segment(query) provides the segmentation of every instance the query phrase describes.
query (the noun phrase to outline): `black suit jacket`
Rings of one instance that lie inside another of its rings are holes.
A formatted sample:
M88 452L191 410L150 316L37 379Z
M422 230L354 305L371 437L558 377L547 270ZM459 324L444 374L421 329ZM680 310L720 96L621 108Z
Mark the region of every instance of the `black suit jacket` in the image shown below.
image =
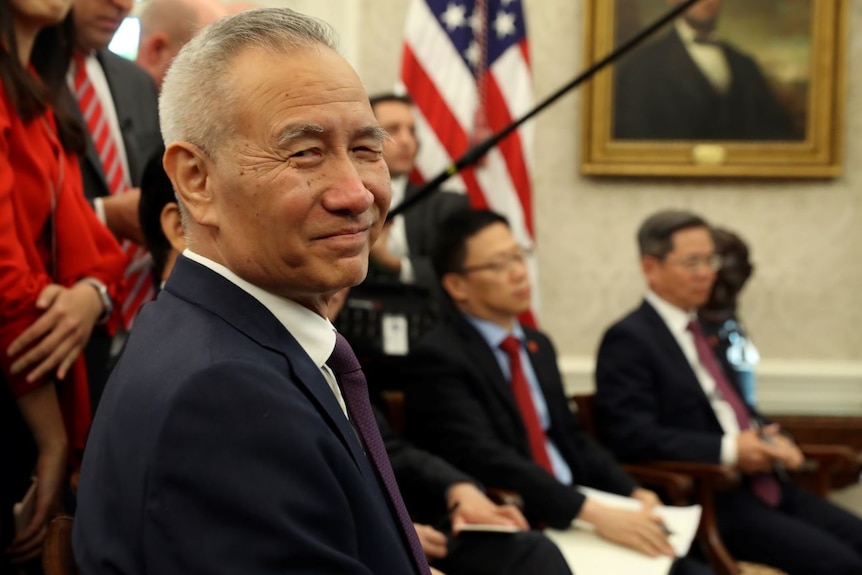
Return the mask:
M788 115L776 99L758 65L753 59L725 43L720 44L730 69L731 84L727 94L719 94L691 58L676 30L671 30L667 35L637 51L618 68L615 79L613 130L614 137L620 139L723 140L794 140L804 137L794 129Z
M455 483L465 482L476 483L471 477L458 470L441 458L416 447L393 431L380 410L375 408L375 416L394 472L402 495L410 515L415 523L434 524L446 516L446 490Z
M722 429L707 398L693 370L670 330L652 306L644 300L640 307L607 330L600 345L596 368L595 416L602 441L623 461L674 460L719 463ZM736 385L730 370L722 363L729 382Z
M453 313L446 322L429 334L410 356L412 378L406 394L408 435L420 445L438 453L457 467L485 484L515 490L524 498L527 519L559 528L566 528L580 511L584 497L570 486L564 485L532 460L526 432L511 390L491 350L479 332L461 316ZM552 344L542 332L525 328L529 356L543 391L550 415L549 435L572 470L574 482L629 496L636 486L635 482L616 462L608 452L596 444L580 427L569 409Z
M100 404L83 458L73 539L75 555L84 574L153 574L320 573L401 575L416 572L407 544L369 461L319 369L280 322L256 299L209 269L181 256L158 300L142 309Z
M466 195L443 190L439 190L423 200L420 204L404 212L405 226L410 259L414 272L416 284L427 288L432 291L438 289L438 282L430 260L431 250L437 234L441 232L441 223L450 215L456 212L469 207L469 201ZM418 186L408 185L405 191L405 201L414 197L419 190Z
M129 169L129 176L133 187L139 186L145 164L162 144L158 113L158 93L152 78L142 69L134 63L107 50L102 50L97 55L107 80L112 96L126 153ZM88 199L110 195L100 161L91 137L87 133L87 146L86 155L80 159L85 194Z

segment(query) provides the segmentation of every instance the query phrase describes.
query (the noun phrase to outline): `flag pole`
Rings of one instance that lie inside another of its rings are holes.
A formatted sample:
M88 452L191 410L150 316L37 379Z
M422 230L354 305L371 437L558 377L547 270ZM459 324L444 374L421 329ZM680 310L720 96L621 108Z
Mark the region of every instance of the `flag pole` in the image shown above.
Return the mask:
M435 177L423 184L415 193L389 212L387 221L408 210L432 194L446 180L478 162L482 157L509 135L568 92L589 79L599 71L614 62L663 27L675 19L699 0L685 0L647 27L591 66L568 83L553 93L526 114L470 149L462 156L447 167Z

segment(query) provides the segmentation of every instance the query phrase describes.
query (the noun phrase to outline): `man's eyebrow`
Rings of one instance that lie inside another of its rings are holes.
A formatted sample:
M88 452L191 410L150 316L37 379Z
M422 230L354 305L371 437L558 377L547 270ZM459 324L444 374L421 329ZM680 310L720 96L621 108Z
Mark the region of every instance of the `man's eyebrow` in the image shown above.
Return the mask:
M276 139L278 145L283 146L295 139L312 136L318 136L325 132L325 128L318 124L303 124L301 125L290 125L285 127L278 135ZM363 138L372 138L381 142L390 138L389 134L386 130L379 126L367 126L357 130L354 137Z
M389 133L383 128L379 126L367 126L357 130L356 136L360 138L372 138L382 142L390 138Z
M299 125L290 125L283 128L276 138L278 145L282 146L295 139L306 137L313 135L319 135L325 132L325 130L323 126L316 124L303 124Z

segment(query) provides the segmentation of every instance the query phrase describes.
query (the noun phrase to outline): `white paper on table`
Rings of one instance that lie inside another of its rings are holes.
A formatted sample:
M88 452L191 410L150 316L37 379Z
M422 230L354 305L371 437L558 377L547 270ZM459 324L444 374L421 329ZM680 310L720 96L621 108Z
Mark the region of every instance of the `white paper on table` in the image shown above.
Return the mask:
M557 544L569 564L572 571L578 575L606 575L610 573L617 575L667 575L673 563L673 557L651 557L609 541L588 530L571 528L563 531L550 529L545 530L545 534ZM679 557L687 554L696 533L701 514L701 507L697 505L683 507L658 506L653 511L661 517L672 534L669 539ZM636 510L643 505L639 500L580 486L577 488L589 498L608 506Z

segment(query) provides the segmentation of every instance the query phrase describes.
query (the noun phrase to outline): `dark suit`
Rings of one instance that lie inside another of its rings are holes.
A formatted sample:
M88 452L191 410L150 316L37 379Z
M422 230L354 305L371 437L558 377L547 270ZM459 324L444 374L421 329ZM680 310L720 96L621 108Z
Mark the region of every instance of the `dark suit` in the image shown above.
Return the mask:
M102 67L110 89L126 153L129 170L129 178L133 187L139 186L145 164L162 144L158 113L158 93L152 78L142 69L134 63L107 50L102 50L97 54L97 58ZM91 137L87 134L87 154L80 159L85 193L88 199L110 195L100 161Z
M149 159L162 145L158 114L158 93L152 78L142 69L132 62L107 50L101 50L97 55L111 92L128 164L130 182L133 187L139 187L144 166ZM98 404L108 376L112 339L106 335L95 334L89 341L85 351L90 383L91 404L94 412ZM110 195L102 166L90 133L86 131L86 154L79 159L85 196L91 202L96 198ZM71 108L78 114L82 125L87 126L78 107L75 103Z
M272 313L246 292L207 268L181 256L158 300L142 310L99 407L84 456L73 539L75 554L85 574L283 573L404 574L417 572L406 542L373 469L320 370Z
M759 67L753 59L725 43L721 44L730 72L731 82L727 94L719 94L691 57L676 29L666 35L636 52L619 66L615 76L613 134L618 139L675 140L798 140L804 136L794 129L787 114L777 101Z
M480 333L459 314L453 314L446 322L428 335L410 356L411 378L406 395L408 435L420 445L440 454L454 465L487 484L518 491L524 499L526 515L531 522L541 522L556 528L567 528L580 511L585 498L570 486L563 484L532 460L526 432L511 390L492 351ZM568 407L552 344L543 333L525 328L528 353L547 403L550 419L548 434L571 469L575 483L629 496L636 486L634 480L620 468L611 455L593 441L580 429Z
M433 292L439 289L437 278L430 260L430 254L436 235L442 231L441 224L449 215L469 207L469 201L466 195L443 190L439 190L423 200L418 204L403 213L410 260L412 265L416 284L425 287ZM404 201L409 200L417 194L420 188L409 184L405 191Z
M450 536L449 553L446 559L433 563L449 575L533 575L539 573L546 575L572 575L566 562L554 544L539 532L531 531L517 534L487 534L466 532L458 536ZM379 410L375 410L375 415L401 492L412 519L418 523L441 526L446 520L447 510L445 506L447 489L456 483L475 482L471 477L461 472L442 459L416 447L393 432Z
M662 318L649 303L644 302L639 308L611 327L603 337L597 358L595 414L602 440L622 461L675 460L719 463L722 430L710 403L686 357ZM785 483L782 487L782 500L777 509L766 507L745 485L721 494L717 502L719 528L731 553L739 558L774 565L792 574L805 573L829 575L862 573L862 521L805 491ZM728 378L734 384L731 371L725 366Z

